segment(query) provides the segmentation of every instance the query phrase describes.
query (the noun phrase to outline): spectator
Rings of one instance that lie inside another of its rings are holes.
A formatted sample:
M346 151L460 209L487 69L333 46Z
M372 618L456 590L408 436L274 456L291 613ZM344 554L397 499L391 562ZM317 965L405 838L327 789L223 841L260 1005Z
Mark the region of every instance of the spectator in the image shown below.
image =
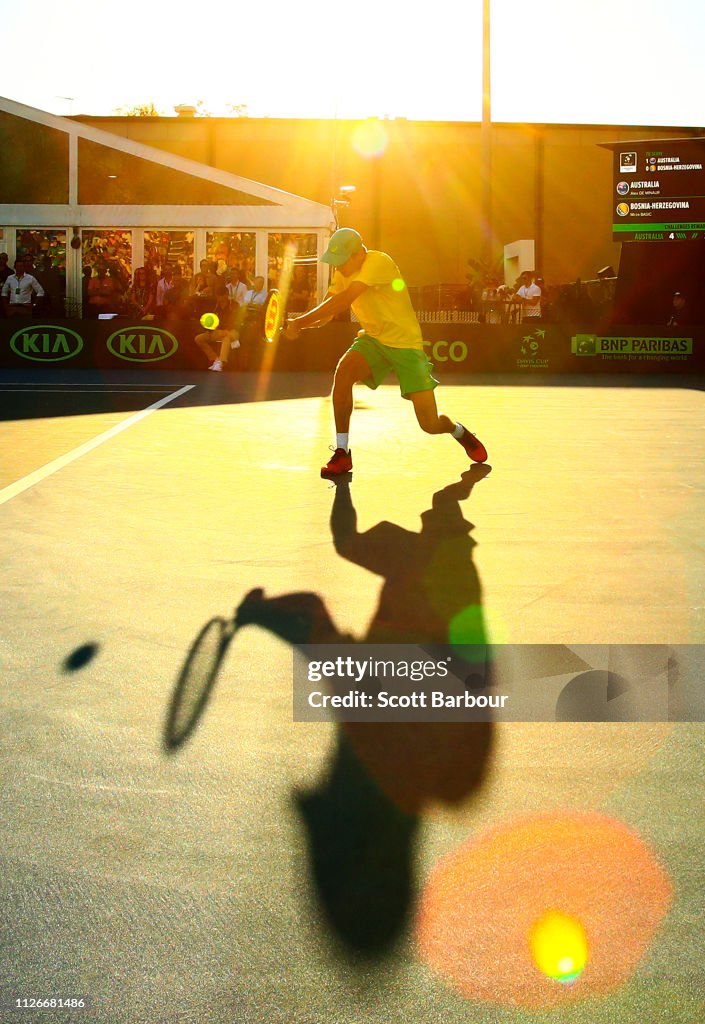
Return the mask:
M287 303L287 312L298 313L304 312L310 308L314 303L314 294L308 272L308 267L294 267Z
M190 311L192 315L198 317L212 307L214 300L214 293L208 283L208 275L202 271L198 271L194 276L191 286ZM201 266L202 264L207 261L201 261Z
M5 283L6 279L10 276L12 272L9 267L8 262L8 254L5 252L0 252L0 287Z
M200 273L205 280L208 291L208 296L213 300L216 293L216 289L223 283L217 276L216 272L217 263L209 259L205 258L200 260L199 267ZM195 292L195 288L192 284L192 292Z
M503 303L499 293L499 282L495 279L489 279L482 291L481 298L483 319L486 324L497 324L502 322Z
M44 297L37 302L37 307L42 313L58 315L63 315L63 301L65 293L65 280L61 273L53 267L50 256L44 256L40 263L35 276L45 293Z
M267 298L267 292L265 288L265 282L263 277L258 276L254 278L252 287L245 292L239 314L239 323L244 327L255 323L261 323L263 318L263 311Z
M95 274L88 283L88 298L87 305L89 317L97 318L102 314L117 314L119 310L122 291L118 279L108 275L107 265L102 259L95 263Z
M514 299L521 305L522 311L522 320L537 320L541 318L541 289L535 282L535 273L530 271L525 271L520 276L520 285L515 294Z
M156 287L155 310L156 316L164 316L166 312L166 294L174 287L173 270L171 266L167 264L164 268L162 276L158 281Z
M5 252L0 252L0 290L12 272L8 264L8 254ZM0 301L0 318L7 318L5 303Z
M226 285L229 297L233 310L236 314L240 306L244 303L246 295L248 291L247 285L241 272L238 268L231 268L227 285Z
M92 277L92 266L84 265L82 272L82 318L88 318L88 294L89 284Z
M665 325L673 327L688 325L692 323L686 297L683 293L677 291L673 293L671 313Z
M130 316L141 319L150 314L153 310L155 302L154 288L150 287L146 267L140 267L135 270L132 283L125 296L124 303L125 310Z
M172 287L167 290L164 296L165 314L168 319L179 319L188 317L188 284L183 277L181 266L177 264L173 267L172 282Z
M25 272L25 263L23 257L18 257L15 262L15 272L7 277L2 287L1 293L3 302L8 316L31 316L33 294L39 297L44 296L44 290L34 276Z

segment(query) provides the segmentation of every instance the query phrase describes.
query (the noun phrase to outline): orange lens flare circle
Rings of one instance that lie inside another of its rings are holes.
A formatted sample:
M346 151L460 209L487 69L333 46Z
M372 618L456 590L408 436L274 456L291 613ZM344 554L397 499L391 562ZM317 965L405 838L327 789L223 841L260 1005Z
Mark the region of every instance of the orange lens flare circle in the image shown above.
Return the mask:
M462 845L439 861L431 872L421 898L416 933L419 955L451 988L474 1001L538 1011L609 994L627 983L650 946L673 898L671 880L643 839L621 822L598 814L577 812L526 817L499 826Z

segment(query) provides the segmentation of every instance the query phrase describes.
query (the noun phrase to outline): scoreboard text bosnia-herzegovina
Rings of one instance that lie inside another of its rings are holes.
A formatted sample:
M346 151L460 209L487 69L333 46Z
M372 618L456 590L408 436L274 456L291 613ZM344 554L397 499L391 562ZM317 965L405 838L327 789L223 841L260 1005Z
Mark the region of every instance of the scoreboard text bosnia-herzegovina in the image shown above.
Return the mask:
M705 240L705 139L680 139L613 144L613 234L613 241Z

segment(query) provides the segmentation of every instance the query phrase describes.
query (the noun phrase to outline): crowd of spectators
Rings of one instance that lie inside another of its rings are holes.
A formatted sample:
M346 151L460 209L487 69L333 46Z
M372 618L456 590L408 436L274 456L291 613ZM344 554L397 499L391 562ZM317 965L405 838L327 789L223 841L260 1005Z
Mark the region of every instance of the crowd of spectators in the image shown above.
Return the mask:
M529 321L549 323L581 323L586 327L593 327L608 320L612 310L615 288L615 278L586 281L577 280L568 284L548 285L539 273L525 270L515 281L513 285L500 283L498 279L487 278L482 285L459 286L438 286L434 289L409 289L416 310L431 315L435 312L471 314L472 321L489 324L517 324Z
M108 260L98 260L92 268L84 266L83 303L83 318L94 318L102 316L128 316L141 319L177 320L200 318L204 312L216 312L216 305L222 306L223 294L233 312L239 307L247 290L247 283L241 270L236 266L228 267L210 259L202 259L197 272L189 277L190 271L179 263L165 263L161 268L137 267L131 280L125 280L119 268Z
M102 251L84 262L80 316L89 319L128 316L134 319L185 320L198 319L206 312L224 311L224 300L235 317L249 307L252 320L255 304L248 293L253 289L240 265L210 258L200 260L199 270L193 275L190 267L177 262L138 267L131 278L123 259ZM526 321L552 323L579 323L589 329L609 322L617 279L612 278L550 286L534 271L524 271L512 286L488 277L482 286L439 286L409 289L417 313L472 313L472 319L487 324L518 324ZM47 254L19 254L13 269L6 253L0 252L0 316L59 316L79 313L65 306L65 274ZM295 267L287 305L290 312L301 312L316 302L308 267ZM673 296L672 308L664 307L663 325L676 326L700 322L685 294L678 291ZM255 290L266 294L263 284Z
M91 251L90 258L84 258L80 306L66 301L66 277L52 265L51 260L40 255L38 265L31 253L18 255L13 269L6 253L0 253L0 288L3 292L0 315L56 316L79 315L85 319L108 319L125 316L135 319L181 320L198 319L206 312L231 312L242 327L248 309L249 321L255 320L255 306L261 313L267 294L263 277L248 280L245 270L234 262L229 266L224 260L202 259L197 272L179 262L162 261L162 265L139 266L131 276L123 261L112 253ZM290 294L291 310L306 308L316 300L307 277L295 274ZM11 286L3 287L12 276Z

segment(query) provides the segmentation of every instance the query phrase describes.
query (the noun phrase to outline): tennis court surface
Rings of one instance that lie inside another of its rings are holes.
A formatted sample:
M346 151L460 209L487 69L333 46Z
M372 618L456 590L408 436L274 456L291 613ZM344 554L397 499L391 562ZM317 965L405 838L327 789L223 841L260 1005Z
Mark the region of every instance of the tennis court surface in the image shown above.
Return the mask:
M705 782L701 723L523 723L414 735L382 726L357 737L331 725L292 722L292 641L299 623L317 624L318 635L370 639L381 626L426 640L418 538L433 539L438 594L469 593L492 644L548 645L698 645L705 641L705 393L674 381L469 379L441 386L438 407L476 431L489 448L491 472L466 477L467 459L455 441L423 435L394 386L357 391L351 434L354 476L342 489L319 479L333 435L329 375L246 375L5 371L1 373L0 514L3 535L1 692L3 813L0 829L3 1020L347 1024L564 1022L568 1024L693 1024L705 1019L702 961ZM524 925L560 904L562 884L588 934L587 964L568 985L537 971ZM207 697L193 733L174 725L175 695L186 704ZM86 1008L13 1009L13 1000L86 999ZM361 540L366 557L353 560L337 533L342 518ZM254 590L260 610L235 634L233 614Z

